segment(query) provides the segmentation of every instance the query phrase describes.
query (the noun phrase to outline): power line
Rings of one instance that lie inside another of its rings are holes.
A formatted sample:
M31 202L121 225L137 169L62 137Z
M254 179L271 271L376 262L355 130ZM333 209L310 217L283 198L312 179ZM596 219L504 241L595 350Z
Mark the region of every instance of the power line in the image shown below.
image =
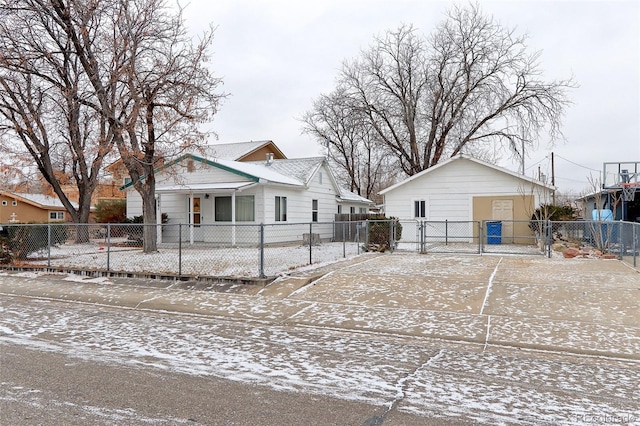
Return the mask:
M577 166L588 170L593 171L600 173L603 171L601 170L593 169L579 164L567 159L557 154L554 155L572 164Z
M528 170L533 167L539 164L545 160L548 159L548 156L545 156L544 158L533 164L526 168L525 170Z

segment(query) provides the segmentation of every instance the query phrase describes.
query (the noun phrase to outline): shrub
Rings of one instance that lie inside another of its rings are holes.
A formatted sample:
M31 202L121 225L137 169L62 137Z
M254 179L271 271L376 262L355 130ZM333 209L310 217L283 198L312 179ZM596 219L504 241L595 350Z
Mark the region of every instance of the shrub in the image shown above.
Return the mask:
M97 203L95 217L97 223L124 223L127 221L126 212L126 199L120 200L107 200L109 201L102 200Z
M385 251L390 249L397 241L401 239L402 233L402 226L397 219L392 217L387 218L383 215L378 216L371 216L369 223L369 245L365 249L368 251ZM395 235L394 241L391 241L392 236L392 232L395 232L394 237Z
M556 222L559 221L574 221L578 219L578 215L576 209L570 205L558 206L549 204L547 205L542 205L536 209L531 218L531 221L528 228L535 232L540 232L540 221L544 221L548 220ZM560 224L553 224L552 231L555 232L559 229Z
M8 233L7 229L0 226L0 264L10 264L12 259L9 243Z
M0 234L0 264L8 264L16 260L26 260L30 255L48 247L49 243L53 245L62 243L66 241L68 232L66 225L49 225L30 224L26 225L6 226Z

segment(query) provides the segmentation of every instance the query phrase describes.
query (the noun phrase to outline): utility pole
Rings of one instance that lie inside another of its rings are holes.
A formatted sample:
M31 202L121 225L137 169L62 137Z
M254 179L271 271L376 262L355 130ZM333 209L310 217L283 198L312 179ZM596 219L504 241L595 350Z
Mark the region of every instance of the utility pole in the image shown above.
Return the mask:
M523 135L522 142L522 148L521 155L522 155L521 159L521 163L522 175L525 175L525 146L524 137Z
M551 183L554 188L552 191L552 199L554 207L556 205L555 188L555 178L554 159L554 154L555 153L551 152Z

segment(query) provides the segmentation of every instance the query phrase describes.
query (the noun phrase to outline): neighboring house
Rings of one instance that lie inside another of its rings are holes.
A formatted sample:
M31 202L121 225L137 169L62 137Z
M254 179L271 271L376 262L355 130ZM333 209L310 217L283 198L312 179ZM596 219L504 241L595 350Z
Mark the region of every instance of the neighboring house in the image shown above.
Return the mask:
M369 214L375 207L372 201L366 198L340 187L339 202L337 206L337 214Z
M622 220L633 222L640 222L640 161L629 161L625 162L603 162L602 183L602 188L576 200L582 204L581 211L585 220L599 220L603 219ZM624 191L628 192L627 197L633 198L633 200L626 199Z
M384 212L389 217L396 217L402 220L431 221L504 221L502 232L504 242L513 242L513 236L531 235L527 225L537 207L541 204L550 203L554 188L539 181L465 155L458 155L421 172L379 192L384 196ZM469 237L470 232L461 224L450 229L458 228ZM509 221L524 221L515 224Z
M255 242L255 229L229 226L214 228L201 225L290 225L296 223L329 223L324 231L317 231L323 239L332 238L334 216L340 210L368 211L371 201L339 188L324 157L293 159L274 159L272 153L267 153L263 161L236 161L213 157L207 158L187 153L156 171L157 218L163 213L168 215L168 225L177 224L190 225L187 239L191 241L223 242L242 243L244 231L252 233L245 242ZM269 242L296 241L304 232L309 233L308 225L293 227L280 227L278 232L272 233ZM142 201L130 183L123 188L127 193L127 217L142 215ZM177 241L177 227L165 226L159 238L163 242Z
M285 159L287 158L273 141L267 140L262 141L254 141L234 143L218 144L213 144L205 146L202 150L195 150L189 153L197 156L201 156L205 158L214 158L244 162L261 161L265 159L267 154L271 154L274 160Z
M10 224L13 223L31 223L64 222L70 220L68 213L58 198L42 194L34 194L16 193L0 191L0 223Z

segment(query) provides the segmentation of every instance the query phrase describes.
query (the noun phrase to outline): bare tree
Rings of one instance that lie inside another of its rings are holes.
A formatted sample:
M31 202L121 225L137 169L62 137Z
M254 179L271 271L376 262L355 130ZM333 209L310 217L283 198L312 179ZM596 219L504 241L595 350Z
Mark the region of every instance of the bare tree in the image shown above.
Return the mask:
M394 161L387 156L382 155L381 151L376 148L376 134L368 124L365 116L352 104L352 100L348 97L339 88L329 95L323 95L314 102L313 109L305 114L302 119L304 123L304 132L312 135L319 140L323 140L328 151L328 155L331 165L341 171L337 174L339 182L351 191L373 200L381 187L381 180L390 174Z
M125 119L122 123L126 137L116 139L118 150L131 176L134 188L140 193L143 203L143 218L145 224L156 223L155 184L154 168L158 157L173 157L183 150L199 144L205 136L197 127L216 113L218 105L224 95L217 92L221 80L212 76L205 65L208 59L207 52L213 41L213 29L204 34L197 46L193 44L186 31L181 13L173 14L159 0L137 0L126 2L120 10L112 43L116 55L122 54L122 73L118 76L128 89L125 101L118 106L119 112ZM145 251L154 251L156 247L156 234L153 228L145 227L147 232L144 237Z
M75 223L86 223L89 219L92 193L96 187L104 158L111 151L113 139L108 137L104 119L86 103L95 101L82 68L67 36L58 24L42 13L42 3L29 1L1 0L0 6L0 126L3 142L2 147L3 157L25 158L25 152L66 208ZM62 189L64 183L71 183L77 186L79 194L79 202L76 208Z
M40 12L55 22L68 38L90 85L96 101L89 104L105 119L109 135L113 140L132 180L133 186L142 198L144 224L156 224L155 181L154 168L159 158L172 156L177 152L201 141L204 137L198 126L211 118L224 94L215 93L222 80L212 76L206 67L208 50L213 40L213 29L208 30L195 46L187 34L181 12L174 13L163 0L106 0L98 2L86 2L79 0L29 0L40 7ZM144 226L144 252L156 251L155 227Z
M566 91L575 86L571 79L547 82L542 79L538 61L541 53L527 53L526 36L518 36L482 13L476 4L465 7L454 7L430 37L421 37L412 25L404 25L377 38L371 48L362 52L359 58L344 63L337 84L352 101L353 108L367 118L365 125L376 133L377 149L393 156L404 173L411 176L463 151L486 158L504 147L520 157L522 144L534 145L540 133L546 129L553 140L560 135L561 116L569 102Z

